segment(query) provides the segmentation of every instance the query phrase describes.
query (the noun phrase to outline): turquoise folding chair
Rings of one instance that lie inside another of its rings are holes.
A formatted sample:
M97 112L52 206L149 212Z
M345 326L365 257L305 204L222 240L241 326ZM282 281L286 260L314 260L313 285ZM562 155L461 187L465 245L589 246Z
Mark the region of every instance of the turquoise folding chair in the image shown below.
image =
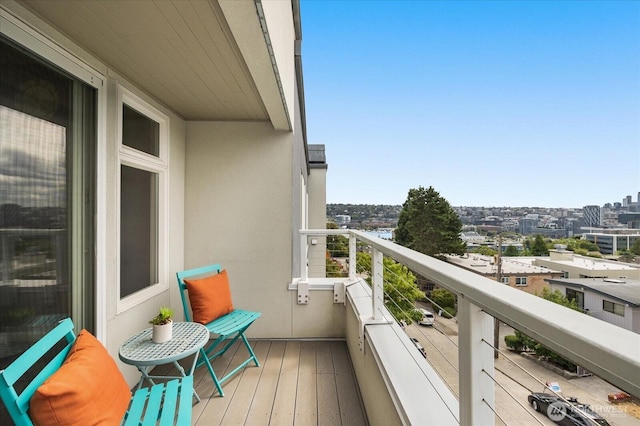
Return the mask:
M211 333L218 336L201 350L201 356L196 366L206 365L220 396L224 396L222 384L252 361L259 367L259 362L253 350L244 333L254 321L260 317L261 313L235 309L233 311L208 323L204 324ZM212 361L226 352L238 339L242 340L249 354L248 358L222 378L218 378L212 367ZM192 321L190 310L190 303L187 298L188 290L184 280L191 278L201 278L217 274L222 271L220 264L206 266L183 271L176 274L186 321Z
M63 365L76 340L72 319L67 318L61 322L4 369L0 371L0 397L13 421L16 426L33 426L30 408L30 402L37 389ZM128 409L121 421L122 426L156 425L163 426L190 425L192 416L193 376L189 376L157 384L150 388L143 388L135 392L131 397ZM95 395L95 400L102 396ZM78 386L83 386L79 381Z

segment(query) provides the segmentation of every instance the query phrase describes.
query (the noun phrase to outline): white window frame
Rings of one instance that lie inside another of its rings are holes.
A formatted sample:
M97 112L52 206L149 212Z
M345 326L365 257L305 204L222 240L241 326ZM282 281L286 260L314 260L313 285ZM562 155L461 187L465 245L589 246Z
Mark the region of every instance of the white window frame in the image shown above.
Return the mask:
M527 286L528 285L527 281L527 277L516 277L515 280L515 285L519 287Z
M507 277L501 277L501 281L503 284L507 284L508 286L510 279L507 275Z
M117 136L119 143L116 181L118 186L117 193L117 245L118 249L117 258L117 313L119 314L141 304L155 296L169 290L168 259L168 234L169 162L168 156L169 132L169 118L161 112L124 87L118 85L118 117ZM123 165L150 172L158 175L158 278L157 282L141 290L122 298L121 293L120 273L121 255L120 249L121 240L120 236L121 216L121 169ZM159 126L159 151L158 156L152 155L124 145L122 140L123 118L123 107L125 105L157 122Z

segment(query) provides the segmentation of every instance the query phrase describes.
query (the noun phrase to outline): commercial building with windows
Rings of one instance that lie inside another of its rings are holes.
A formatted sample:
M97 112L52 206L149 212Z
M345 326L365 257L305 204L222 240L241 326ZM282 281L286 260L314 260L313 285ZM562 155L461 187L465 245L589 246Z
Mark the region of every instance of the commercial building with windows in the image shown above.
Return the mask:
M635 233L585 233L583 236L586 240L595 243L598 247L601 254L616 254L622 250L628 250L633 246L636 241L640 240L640 232Z
M558 290L569 299L575 300L578 306L591 316L640 334L640 280L601 278L583 278L581 279L547 279L552 290Z

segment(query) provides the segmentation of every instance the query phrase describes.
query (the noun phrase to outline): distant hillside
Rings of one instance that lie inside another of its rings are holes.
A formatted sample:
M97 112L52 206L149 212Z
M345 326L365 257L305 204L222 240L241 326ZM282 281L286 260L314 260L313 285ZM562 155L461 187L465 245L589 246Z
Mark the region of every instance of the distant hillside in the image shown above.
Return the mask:
M347 215L351 217L351 221L348 226L351 228L361 228L396 227L398 218L402 205L380 205L358 204L327 204L326 214L328 220L335 220L337 215Z

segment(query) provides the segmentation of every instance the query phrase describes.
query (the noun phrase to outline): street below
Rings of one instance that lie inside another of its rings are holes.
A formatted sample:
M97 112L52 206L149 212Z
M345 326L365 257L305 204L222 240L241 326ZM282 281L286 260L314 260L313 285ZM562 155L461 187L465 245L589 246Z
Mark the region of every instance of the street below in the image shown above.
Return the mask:
M608 401L608 394L620 392L618 388L595 376L591 376L569 379L541 365L529 358L508 350L504 342L504 335L514 334L513 328L501 323L500 328L499 357L495 361L495 373L496 425L530 425L535 424L556 425L542 413L535 412L528 402L527 397L531 392L544 392L546 382L556 382L560 385L562 397L576 397L580 403L590 404L592 410L604 417L613 426L640 426L640 421L627 406L613 404ZM455 395L459 396L458 375L458 327L456 321L439 316L437 310L435 314L436 320L434 326L422 326L415 323L404 328L410 337L415 337L425 348L429 362L451 389ZM430 310L429 305L420 306Z

